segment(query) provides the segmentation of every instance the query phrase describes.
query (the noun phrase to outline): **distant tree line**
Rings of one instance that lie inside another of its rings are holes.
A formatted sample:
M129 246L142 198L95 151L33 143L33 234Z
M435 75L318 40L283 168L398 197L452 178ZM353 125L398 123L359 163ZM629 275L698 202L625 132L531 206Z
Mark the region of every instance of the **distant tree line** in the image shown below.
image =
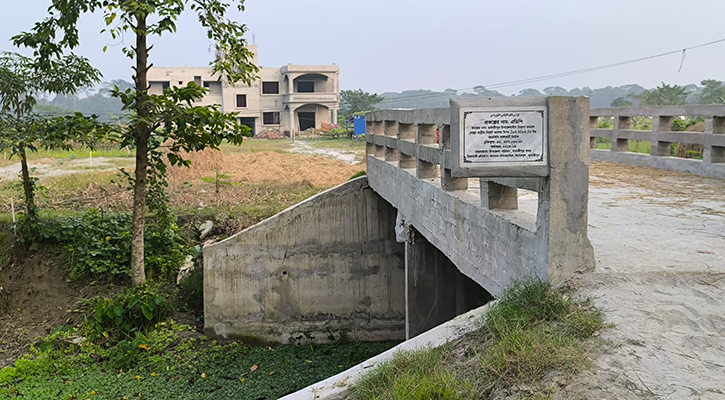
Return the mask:
M670 105L699 104L725 104L725 82L711 79L701 81L699 86L693 84L684 86L664 84L649 90L639 85L633 84L615 87L609 86L603 88L593 89L586 87L568 90L559 86L546 87L542 90L531 88L521 90L516 96L590 96L592 108ZM341 91L341 101L338 122L343 123L357 114L362 114L378 108L426 108L447 107L451 98L504 97L497 91L487 89L483 86L476 86L471 91L461 92L454 89L447 89L442 92L426 90L413 90L380 94L364 92L362 89ZM105 82L97 89L85 88L74 94L62 94L49 99L39 99L35 109L37 113L51 115L62 115L78 112L98 115L100 120L108 120L122 113L122 104L118 98L111 96L111 91L116 85L122 90L133 87L132 83L121 80L114 80L109 82Z
M603 88L593 89L588 87L576 88L569 90L560 86L551 86L540 90L532 88L522 89L516 96L590 96L592 108L625 107L640 105L712 104L725 104L725 82L710 79L701 81L699 86L693 84L685 86L662 84L656 88L649 90L637 84L632 84L615 87L609 86ZM506 96L497 91L488 89L483 86L476 86L472 90L463 92L453 89L447 89L442 92L427 90L412 90L400 92L387 92L379 95L385 99L374 105L378 108L426 108L447 107L450 98L501 97Z

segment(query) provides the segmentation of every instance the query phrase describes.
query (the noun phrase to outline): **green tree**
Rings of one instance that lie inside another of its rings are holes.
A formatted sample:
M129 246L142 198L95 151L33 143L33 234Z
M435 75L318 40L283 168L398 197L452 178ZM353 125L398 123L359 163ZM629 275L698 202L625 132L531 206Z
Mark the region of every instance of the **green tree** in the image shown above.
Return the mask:
M624 107L632 107L633 105L632 101L624 97L619 97L612 101L611 106L612 107L617 107L615 108Z
M654 89L646 90L640 94L631 95L632 98L639 100L640 105L647 106L676 105L683 105L687 104L688 90L678 85L668 85L663 82L661 85Z
M725 98L725 82L720 81L711 79L706 80L702 80L701 85L703 86L702 91L700 95L697 100L698 104L723 104L723 98Z
M558 86L555 86L551 87L547 87L542 91L548 96L565 96L569 95L569 91L566 89L562 87Z
M490 90L485 87L486 86L478 85L473 88L474 93L478 97L500 97L501 95L500 93L494 90Z
M340 116L342 121L345 121L357 113L362 113L372 111L376 109L375 105L384 100L384 97L380 96L375 93L371 94L363 91L361 88L357 90L342 90L340 96Z
M170 88L161 95L149 95L148 71L152 67L148 57L152 47L148 43L148 37L175 33L177 17L189 11L195 14L216 49L216 56L211 65L214 74L232 84L240 82L250 85L256 78L257 66L253 64L253 56L244 38L246 26L225 17L232 4L224 0L52 0L47 17L36 24L31 31L23 33L13 38L15 45L33 48L42 68L51 69L56 60L79 45L78 20L84 14L101 15L108 29L102 30L116 40L123 37L134 45L122 47L123 54L135 61L133 81L135 88L125 90L115 87L111 95L120 99L125 110L133 113L121 131L122 145L136 148L135 173L129 178L133 186L133 197L131 275L133 285L143 284L146 279L144 264L144 231L147 206L154 208L166 199L164 192L166 165L162 159L162 146L166 147L166 158L171 165L189 165L188 161L183 159L183 152L198 151L208 147L217 148L225 139L237 145L242 143L242 135L249 132L248 128L237 125L235 115L221 113L216 106L194 106L195 101L203 97L207 91L191 82L187 86ZM244 0L232 0L239 12L244 10Z
M48 119L32 114L39 96L47 93L60 94L74 94L80 87L100 82L100 72L90 66L86 59L72 54L63 56L53 62L47 70L37 69L36 60L18 54L5 52L0 57L0 152L9 152L11 157L16 156L20 159L26 217L32 226L36 222L37 212L34 193L34 181L31 177L27 159L28 151L37 151L39 145L48 148L69 148L71 139L81 141L81 133L92 131L92 122L84 121L82 116L74 115L67 118Z
M530 88L526 88L528 89L524 89L519 92L518 96L544 96L541 92L536 89Z

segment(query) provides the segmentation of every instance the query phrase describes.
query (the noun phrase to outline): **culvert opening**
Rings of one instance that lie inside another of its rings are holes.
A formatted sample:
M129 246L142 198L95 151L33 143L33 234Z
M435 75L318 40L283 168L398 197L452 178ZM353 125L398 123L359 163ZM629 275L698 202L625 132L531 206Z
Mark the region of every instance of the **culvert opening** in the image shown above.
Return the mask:
M407 316L406 327L406 338L412 338L469 311L484 305L493 300L493 296L477 283L465 275L437 248L413 227L409 226L409 234L406 243L406 271L407 289L406 312Z

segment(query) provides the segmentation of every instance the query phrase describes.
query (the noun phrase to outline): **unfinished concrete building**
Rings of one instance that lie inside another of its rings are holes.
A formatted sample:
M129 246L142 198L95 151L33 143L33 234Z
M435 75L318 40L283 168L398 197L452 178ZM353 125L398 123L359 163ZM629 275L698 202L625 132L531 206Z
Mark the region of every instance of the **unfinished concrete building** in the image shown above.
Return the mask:
M336 123L339 106L339 68L336 64L310 66L289 64L279 68L260 68L258 75L259 79L249 86L241 83L232 86L225 80L220 80L218 74L212 74L212 67L154 67L149 72L150 94L161 94L165 88L185 86L191 81L206 88L210 91L198 104L203 105L218 104L223 112L237 113L240 123L247 126L255 133L268 129L275 129L288 135L297 134L310 128L319 129L323 123ZM249 46L254 55L254 63L258 65L256 46Z

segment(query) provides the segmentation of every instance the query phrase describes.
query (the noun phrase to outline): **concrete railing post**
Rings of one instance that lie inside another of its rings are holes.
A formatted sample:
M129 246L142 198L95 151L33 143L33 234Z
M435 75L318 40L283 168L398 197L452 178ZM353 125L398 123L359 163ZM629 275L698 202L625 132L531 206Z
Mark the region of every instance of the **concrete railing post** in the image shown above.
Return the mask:
M443 189L447 191L462 190L468 190L468 178L456 178L452 177L451 169L446 164L445 159L447 152L449 155L451 148L451 138L450 125L444 125L440 130L439 146L440 146L442 156L440 164L441 174L441 184Z
M388 137L397 138L397 121L384 121L384 136ZM385 161L398 163L398 149L386 146L385 149Z
M374 121L373 124L373 132L376 138L383 136L384 129L382 121ZM375 145L375 157L378 158L384 159L385 155L385 146L381 143L376 140Z
M514 210L518 209L518 190L517 188L505 186L485 179L480 179L481 203L482 207L488 209L497 209Z
M674 118L671 116L654 115L653 118L653 129L650 154L653 156L670 156L671 152L671 143L659 140L659 132L670 131Z
M400 121L397 126L397 137L398 141L404 141L412 143L414 149L415 137L415 124L400 123ZM399 150L398 155L398 168L405 169L416 169L416 157L412 155L405 154Z
M542 236L537 234L537 238L546 242L540 244L545 247L547 260L540 260L541 265L548 265L548 272L550 283L558 284L573 276L577 272L593 270L595 265L594 254L587 232L588 226L589 148L589 99L585 97L550 97L549 102L549 139L551 175L547 179L543 179L543 187L539 194L539 207L537 228L546 230Z
M589 125L589 129L591 130L595 130L599 128L599 117L597 116L590 116ZM597 147L597 138L595 137L590 137L590 149L596 149Z
M629 143L628 139L620 139L619 136L621 130L627 130L631 129L631 118L627 116L620 116L618 115L614 117L613 130L612 146L611 150L618 152L629 152Z
M436 125L428 124L415 124L415 138L416 146L427 145L436 145ZM420 179L431 179L438 178L438 174L439 174L437 165L421 160L418 156L416 166L416 177Z
M720 163L725 163L725 146L719 146L708 143L704 145L703 154L703 162L711 164ZM725 117L718 117L717 116L710 118L706 118L705 123L705 133L715 135L725 135Z

